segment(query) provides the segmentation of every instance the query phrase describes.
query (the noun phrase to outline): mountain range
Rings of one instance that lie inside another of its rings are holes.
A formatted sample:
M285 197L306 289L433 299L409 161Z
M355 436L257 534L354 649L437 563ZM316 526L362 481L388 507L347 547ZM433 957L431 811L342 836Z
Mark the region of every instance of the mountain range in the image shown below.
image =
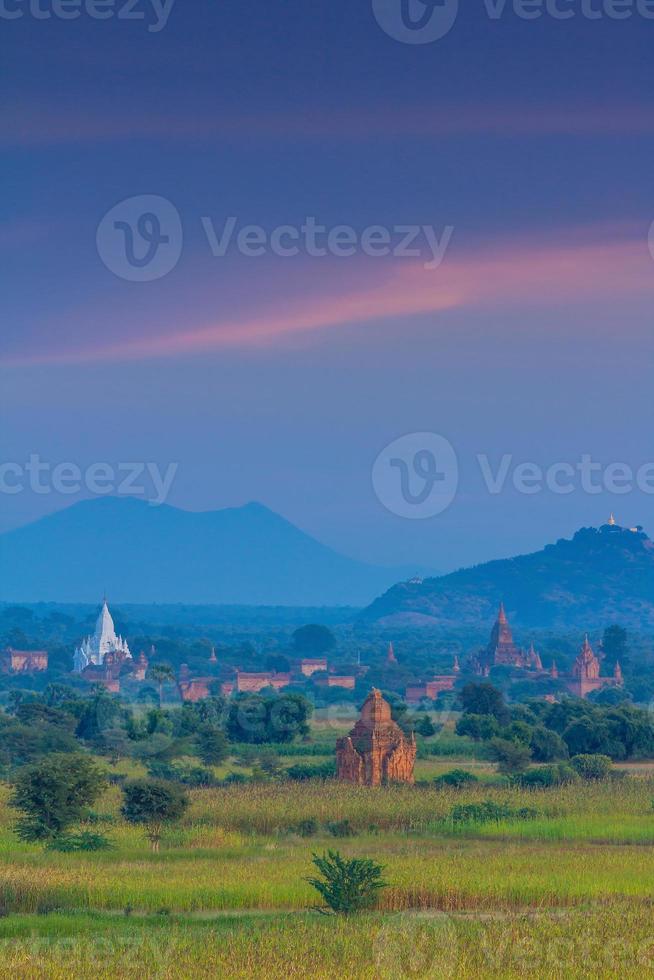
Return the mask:
M525 627L560 629L574 628L589 630L616 623L638 630L654 629L654 544L641 528L623 528L612 522L597 528L582 528L570 539L562 539L538 552L509 559L493 561L436 578L408 581L394 586L365 610L362 619L386 626L470 626L493 621L500 599L504 601L512 622Z
M134 498L105 497L82 501L28 525L0 534L0 601L96 602L106 592L113 601L136 603L170 603L305 606L363 606L399 579L414 573L415 569L378 567L348 558L328 548L261 504L252 503L236 508L197 513L165 505L154 506Z

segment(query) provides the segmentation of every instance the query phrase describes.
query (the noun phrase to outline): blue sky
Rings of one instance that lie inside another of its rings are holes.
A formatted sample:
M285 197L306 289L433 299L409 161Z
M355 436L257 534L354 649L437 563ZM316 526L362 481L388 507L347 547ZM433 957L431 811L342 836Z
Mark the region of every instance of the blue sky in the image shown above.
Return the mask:
M591 455L605 466L625 462L635 470L651 460L651 388L654 269L647 236L654 217L654 137L653 64L654 18L613 19L597 0L598 20L584 18L581 3L559 4L577 16L523 21L508 4L500 19L490 19L484 3L466 3L449 34L432 44L402 44L382 31L369 1L175 3L165 27L154 33L152 5L141 0L142 20L37 19L26 5L6 1L25 16L2 23L2 201L0 246L3 274L2 458L20 464L35 452L52 464L140 461L179 464L168 502L196 510L260 500L338 550L372 561L450 567L529 549L615 512L626 523L650 523L653 496L636 488L631 493L520 493L511 480L495 495L485 486L476 456L549 467ZM422 226L454 230L441 265L430 271L419 258L348 256L212 255L202 218L219 230L230 215L242 226L299 228L310 215L327 227ZM423 520L407 520L388 510L371 483L372 464L388 443L413 432L437 432L453 444L461 471L456 496L447 510ZM153 282L128 281L110 270L95 245L101 220L116 204L147 194L166 199L179 215L184 237L174 268ZM3 530L70 503L76 496L24 491L3 496Z

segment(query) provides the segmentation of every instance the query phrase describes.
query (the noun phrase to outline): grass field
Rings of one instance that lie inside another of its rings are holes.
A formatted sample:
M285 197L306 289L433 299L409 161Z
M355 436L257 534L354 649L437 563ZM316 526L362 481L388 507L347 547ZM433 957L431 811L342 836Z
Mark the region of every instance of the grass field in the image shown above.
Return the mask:
M13 814L6 805L7 787L0 796L0 975L16 977L514 977L654 977L654 780L645 766L632 775L619 781L534 791L479 784L463 791L400 787L371 790L331 782L261 783L192 791L192 805L180 825L169 830L157 855L150 851L142 833L119 820L120 790L110 787L96 809L113 819L100 827L115 842L113 851L90 854L60 854L18 842L11 829ZM304 879L311 871L311 853L332 847L349 856L371 857L383 863L389 887L382 892L379 911L347 919L329 917L311 910L318 897ZM449 818L453 805L489 799L538 812L533 818L455 825ZM348 819L355 835L336 839L326 825ZM311 819L318 825L314 837L300 837L298 823Z

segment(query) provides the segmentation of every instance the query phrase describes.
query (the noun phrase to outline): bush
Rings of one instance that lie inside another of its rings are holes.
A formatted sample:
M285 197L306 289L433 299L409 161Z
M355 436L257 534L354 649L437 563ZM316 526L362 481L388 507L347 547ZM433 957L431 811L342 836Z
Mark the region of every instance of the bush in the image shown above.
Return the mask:
M171 764L157 760L152 760L148 766L148 773L152 778L166 780L195 788L210 787L217 785L217 781L212 771L206 768L189 764Z
M110 840L103 835L87 831L77 834L62 834L50 841L47 846L47 850L67 853L72 852L92 852L111 849L115 846Z
M474 774L466 770L460 769L453 769L435 778L433 783L438 787L450 787L458 789L470 784L478 782L478 777Z
M583 780L604 780L609 776L612 765L612 760L607 756L599 754L580 754L572 757L570 761L571 765Z
M250 781L249 777L244 774L235 772L232 772L227 775L223 781L223 785L237 785L246 784Z
M334 837L343 838L354 836L356 832L349 820L346 819L334 822L329 822L327 825L327 829Z
M312 818L308 818L298 822L298 823L289 827L290 831L298 834L303 837L310 837L314 836L318 833L319 827L318 822Z
M516 777L516 781L522 786L529 787L541 787L546 788L570 783L575 781L579 778L577 773L569 764L561 763L534 768Z
M455 824L472 823L482 824L492 822L499 822L507 820L524 820L533 819L539 816L538 810L528 808L513 809L507 804L501 804L491 800L486 800L480 803L461 804L453 807L448 818Z
M568 759L568 749L566 744L560 736L555 732L542 726L537 726L532 732L530 744L534 760L541 762L553 762L562 759Z
M499 772L505 774L513 774L520 773L528 768L531 758L531 749L523 743L513 741L507 739L495 738L489 743L493 759L498 763Z
M116 819L112 814L95 812L91 810L86 813L84 817L84 822L95 825L100 824L115 824Z
M297 764L289 767L286 771L287 777L293 780L302 781L312 779L330 779L335 777L336 773L335 764L332 762L324 762L326 763L312 765L308 764Z
M378 891L388 885L382 878L384 867L368 859L344 859L339 852L330 850L323 857L313 854L313 862L323 878L309 878L305 879L318 891L332 912L346 915L363 910L373 908L376 904Z

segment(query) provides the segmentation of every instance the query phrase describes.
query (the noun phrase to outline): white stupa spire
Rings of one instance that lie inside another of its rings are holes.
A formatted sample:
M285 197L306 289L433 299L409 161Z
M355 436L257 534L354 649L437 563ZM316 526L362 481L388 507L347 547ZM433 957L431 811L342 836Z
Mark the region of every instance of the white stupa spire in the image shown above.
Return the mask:
M92 635L85 638L75 652L74 657L74 671L81 672L87 666L91 664L98 666L103 664L106 653L120 653L126 658L132 658L127 642L123 637L116 634L114 622L105 597Z

